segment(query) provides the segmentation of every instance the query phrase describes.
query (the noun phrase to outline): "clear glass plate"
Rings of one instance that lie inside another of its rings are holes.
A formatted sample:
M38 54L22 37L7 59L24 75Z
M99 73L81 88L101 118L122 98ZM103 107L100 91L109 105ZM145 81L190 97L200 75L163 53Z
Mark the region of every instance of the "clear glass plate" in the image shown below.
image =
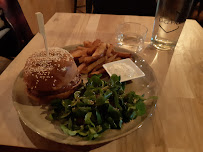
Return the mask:
M88 141L78 136L70 136L63 133L57 124L54 124L47 119L47 113L46 113L48 106L42 105L38 105L34 102L27 96L25 84L23 80L23 70L16 79L13 88L13 104L17 111L19 116L26 126L27 126L35 132L44 137L53 141L60 143L72 145L92 145L104 143L109 142L127 135L134 131L140 127L141 127L145 119L151 115L156 105L157 100L155 99L146 100L145 103L147 108L147 112L143 117L138 117L134 120L128 123L124 124L120 130L113 129L105 131L100 137L94 140ZM137 66L145 73L144 77L137 78L127 83L126 88L126 92L133 91L140 95L145 94L146 99L151 96L157 96L159 88L158 87L158 83L156 79L155 75L152 69L145 61L145 60L140 57L135 53L131 52L135 61ZM64 47L67 51L75 49L77 45L70 46ZM128 52L130 51L125 49L116 47L115 51Z

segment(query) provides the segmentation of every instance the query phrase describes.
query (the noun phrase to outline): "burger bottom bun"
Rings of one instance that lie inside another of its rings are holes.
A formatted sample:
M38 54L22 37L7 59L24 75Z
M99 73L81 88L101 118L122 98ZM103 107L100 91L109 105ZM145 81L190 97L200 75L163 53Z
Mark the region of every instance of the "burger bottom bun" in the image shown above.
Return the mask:
M28 95L29 98L34 101L38 102L38 104L45 104L50 102L51 100L56 99L64 99L68 98L71 94L75 92L75 91L81 83L82 80L80 78L80 81L76 84L78 85L76 85L71 89L65 92L54 95L44 96L39 96L41 97L35 96L33 95L28 92L28 90L26 91Z

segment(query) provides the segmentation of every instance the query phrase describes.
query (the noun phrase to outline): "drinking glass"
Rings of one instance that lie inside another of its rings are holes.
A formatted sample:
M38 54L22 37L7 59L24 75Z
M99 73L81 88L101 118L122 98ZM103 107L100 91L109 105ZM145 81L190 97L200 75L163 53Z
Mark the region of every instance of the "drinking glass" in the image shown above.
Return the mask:
M147 34L148 29L145 26L138 23L130 22L126 22L124 23L119 25L116 32L117 45L120 47L125 48L131 50L135 52L141 51L143 47L144 42Z
M193 3L193 0L158 0L153 30L152 37L151 39L152 43L157 49L166 50L174 49L178 40L182 30L187 17L188 17L191 7Z

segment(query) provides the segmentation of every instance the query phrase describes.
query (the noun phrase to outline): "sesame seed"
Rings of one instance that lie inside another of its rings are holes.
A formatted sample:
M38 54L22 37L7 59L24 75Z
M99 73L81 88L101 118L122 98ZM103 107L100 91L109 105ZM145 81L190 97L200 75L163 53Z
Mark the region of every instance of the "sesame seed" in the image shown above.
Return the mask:
M66 67L64 67L60 69L63 71L66 71Z
M24 70L26 75L33 74L32 77L33 76L34 76L38 79L37 75L42 76L50 75L50 71L54 69L54 66L58 66L59 68L61 65L57 63L62 60L63 61L69 61L70 57L72 58L71 54L67 51L63 49L59 48L49 48L49 55L47 58L46 52L47 51L43 50L36 52L27 59L26 64ZM34 73L36 74L34 75L33 73Z

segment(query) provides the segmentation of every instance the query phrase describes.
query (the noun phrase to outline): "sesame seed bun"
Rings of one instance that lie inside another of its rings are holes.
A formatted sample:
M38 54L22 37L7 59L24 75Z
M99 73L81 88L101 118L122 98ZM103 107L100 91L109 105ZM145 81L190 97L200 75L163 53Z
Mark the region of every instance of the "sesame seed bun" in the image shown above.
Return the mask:
M33 99L42 100L50 100L56 98L66 98L71 94L73 93L75 88L81 83L81 79L76 65L73 58L69 52L68 51L61 48L49 48L49 53L48 57L45 50L43 50L39 51L30 56L27 60L24 69L24 80L26 84L27 88L28 95Z

